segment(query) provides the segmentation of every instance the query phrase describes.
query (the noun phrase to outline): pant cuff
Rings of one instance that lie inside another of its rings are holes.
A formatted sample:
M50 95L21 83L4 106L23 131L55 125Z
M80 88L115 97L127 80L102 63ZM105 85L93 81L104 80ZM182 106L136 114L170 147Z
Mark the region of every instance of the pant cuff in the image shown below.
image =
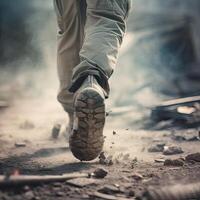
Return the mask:
M102 73L102 72L95 69L96 70L91 69L93 70L89 69L91 70L87 70L79 74L79 76L77 78L73 79L71 84L69 88L69 92L75 93L81 86L84 81L88 76L88 75L92 75L95 76L96 79L100 86L104 89L105 93L105 98L108 98L109 97L110 89L108 81L108 79L105 74Z

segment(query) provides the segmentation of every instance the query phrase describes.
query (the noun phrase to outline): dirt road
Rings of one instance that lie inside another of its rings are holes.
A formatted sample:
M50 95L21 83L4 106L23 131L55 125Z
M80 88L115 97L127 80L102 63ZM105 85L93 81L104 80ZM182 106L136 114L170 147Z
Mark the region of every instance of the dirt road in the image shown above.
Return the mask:
M80 162L71 155L66 138L66 127L68 120L66 115L55 101L52 96L47 96L42 102L40 97L20 99L15 102L11 107L0 113L0 139L1 143L0 150L0 174L10 174L14 173L43 175L52 174L50 175L78 172L85 172L90 173L99 168L103 168L109 173L104 179L78 179L75 184L67 182L46 184L34 186L26 186L0 189L0 199L26 199L28 200L33 199L37 200L44 199L126 199L133 199L139 193L149 186L156 187L172 185L179 183L188 183L200 181L200 163L196 162L186 162L184 159L188 154L195 153L200 151L200 141L179 140L181 135L189 138L193 136L198 136L198 130L194 129L188 130L171 131L167 130L163 131L156 131L136 130L122 121L123 118L119 116L112 116L108 117L105 132L105 153L111 161L106 164L100 164L98 159L88 163ZM155 147L163 147L176 146L181 147L184 152L176 155L164 155L162 150L155 150ZM55 140L51 138L52 127L56 123L62 124L62 128L59 137ZM171 164L165 167L163 162L167 159L175 159L182 158L182 164ZM150 151L161 151L159 152L148 152ZM130 120L133 113L130 113ZM106 193L111 196L105 196Z

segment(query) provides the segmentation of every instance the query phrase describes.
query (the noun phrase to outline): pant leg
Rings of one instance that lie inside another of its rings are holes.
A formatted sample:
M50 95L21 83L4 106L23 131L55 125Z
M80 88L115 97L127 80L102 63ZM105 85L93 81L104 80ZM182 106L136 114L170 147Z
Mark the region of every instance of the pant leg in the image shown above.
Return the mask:
M70 113L73 112L73 94L68 91L69 87L72 77L72 71L74 67L80 63L79 52L82 46L84 34L84 29L86 14L85 15L86 9L86 4L85 0L54 0L54 5L56 13L58 25L58 32L57 41L58 45L57 50L57 62L58 74L60 83L60 87L59 92L57 97L59 102L60 102L66 111Z
M125 31L126 27L126 20L130 6L130 0L86 0L87 4L87 10L86 14L87 18L85 29L85 37L83 45L80 52L80 63L73 70L73 75L72 84L70 88L70 92L75 92L80 86L82 82L88 74L92 74L97 77L98 81L108 94L109 90L108 80L110 76L111 76L116 65L119 48L120 48Z

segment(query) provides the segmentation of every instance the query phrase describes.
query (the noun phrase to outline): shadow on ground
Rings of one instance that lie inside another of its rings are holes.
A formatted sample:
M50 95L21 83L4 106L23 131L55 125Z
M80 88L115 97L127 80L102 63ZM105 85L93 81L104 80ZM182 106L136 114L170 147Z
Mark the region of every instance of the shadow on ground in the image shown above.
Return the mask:
M36 159L40 158L44 158L52 156L58 156L69 151L69 148L65 147L63 148L47 148L41 149L31 154L27 153L22 154L18 156L19 155L13 155L9 157L0 159L0 174L11 174L15 172L17 170L22 174L29 174L46 175L50 174L52 175L68 173L79 172L83 170L89 169L94 163L75 162L71 163L64 164L49 163L50 162L45 163L41 163Z

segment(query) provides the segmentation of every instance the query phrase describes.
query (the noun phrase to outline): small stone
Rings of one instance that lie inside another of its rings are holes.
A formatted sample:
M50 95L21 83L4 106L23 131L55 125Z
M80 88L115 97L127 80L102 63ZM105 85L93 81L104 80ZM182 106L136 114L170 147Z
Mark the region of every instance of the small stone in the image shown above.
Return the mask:
M61 125L59 124L55 124L52 130L52 137L53 139L57 139L59 135L61 129Z
M181 142L186 140L185 136L177 135L172 135L172 138L173 140Z
M106 177L108 173L108 171L102 168L99 168L95 170L93 174L95 178L101 179Z
M28 191L24 194L26 198L26 199L31 200L35 199L34 198L34 193L32 191Z
M158 163L164 163L165 161L165 159L155 159L155 162Z
M166 155L173 155L180 154L184 153L184 152L181 147L175 146L165 146L164 149L163 154Z
M57 187L62 187L63 184L58 182L56 182L52 184L54 185L52 186Z
M188 136L187 141L191 142L200 141L200 138L197 136L191 136L193 137L189 137Z
M128 192L128 196L130 197L134 197L135 195L135 191L131 190Z
M109 194L120 193L120 189L119 188L112 185L107 185L105 186L98 190L98 191L102 193Z
M183 159L177 159L171 160L173 159L167 159L166 161L165 159L164 166L183 166L184 164L184 163Z
M154 153L155 152L163 152L165 145L166 144L158 144L151 146L148 150L148 152Z
M195 154L191 154L187 155L185 159L187 159L185 160L190 162L191 161L197 162L200 162L200 153L193 153Z
M15 145L15 147L19 148L22 147L26 147L26 143L24 143L16 142Z
M117 134L116 131L113 131L113 135L116 135Z
M30 187L27 185L23 187L23 189L25 192L30 191Z
M62 197L65 196L65 193L61 191L57 191L59 192L56 192L56 196L58 197Z
M108 155L104 155L106 154L103 152L102 152L99 157L99 163L103 165L109 165L107 166L113 165L113 157Z
M131 175L132 178L137 181L141 181L143 179L143 175L138 173L133 173L135 174Z

